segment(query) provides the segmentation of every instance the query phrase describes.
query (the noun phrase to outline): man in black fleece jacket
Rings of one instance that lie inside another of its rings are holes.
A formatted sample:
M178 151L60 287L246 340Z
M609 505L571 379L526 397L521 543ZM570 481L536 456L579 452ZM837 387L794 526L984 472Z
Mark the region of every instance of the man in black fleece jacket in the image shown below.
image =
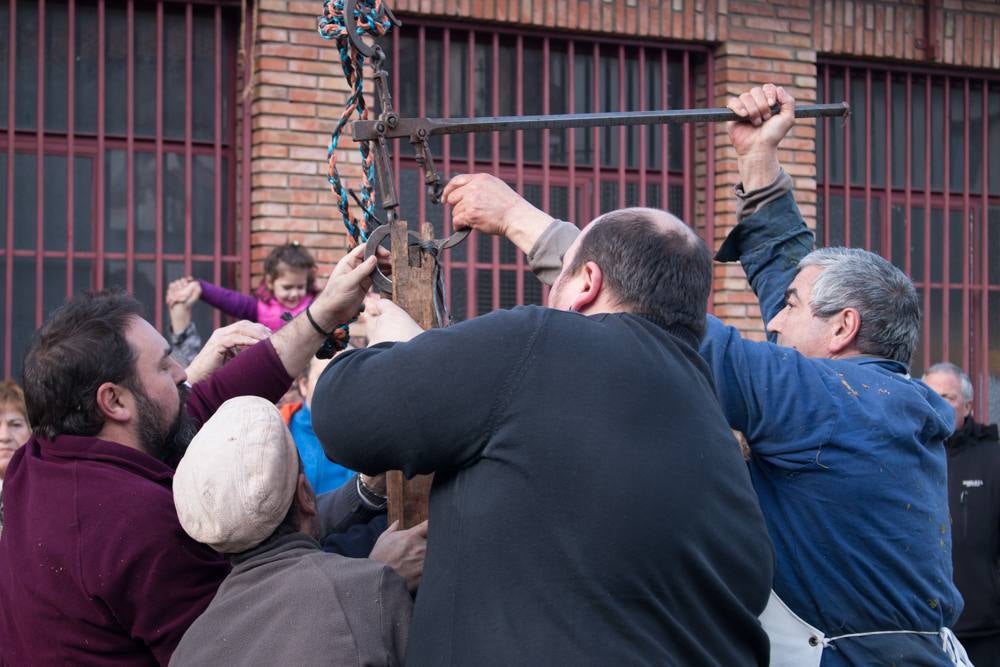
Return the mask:
M430 533L421 590L416 603L407 656L407 665L767 665L770 646L757 618L768 600L774 556L741 453L718 406L708 368L698 354L711 278L710 256L703 242L683 222L659 210L626 209L604 215L590 224L566 254L565 267L550 292L550 308L531 306L499 311L447 328L424 332L391 302L369 300L365 315L371 347L339 355L320 378L314 393L314 426L328 456L348 468L369 472L400 468L407 475L436 472L430 503ZM358 411L357 396L378 396L374 409Z
M1000 443L997 424L979 424L972 417L973 388L968 376L956 365L944 361L928 368L922 380L942 396L955 409L955 431L945 442L948 459L948 482L949 504L952 521L952 557L955 583L964 598L965 606L954 629L975 667L1000 667Z

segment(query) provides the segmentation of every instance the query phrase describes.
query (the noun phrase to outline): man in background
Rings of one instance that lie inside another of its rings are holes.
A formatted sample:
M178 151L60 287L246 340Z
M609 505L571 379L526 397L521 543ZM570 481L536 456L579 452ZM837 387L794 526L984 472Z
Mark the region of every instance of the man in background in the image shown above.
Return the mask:
M948 476L949 500L952 522L952 556L955 582L965 601L965 607L953 629L977 667L1000 667L1000 447L997 424L986 425L976 422L972 416L973 388L969 376L953 363L943 362L932 365L924 375L923 381L942 396L955 410L954 432L945 442L948 459Z

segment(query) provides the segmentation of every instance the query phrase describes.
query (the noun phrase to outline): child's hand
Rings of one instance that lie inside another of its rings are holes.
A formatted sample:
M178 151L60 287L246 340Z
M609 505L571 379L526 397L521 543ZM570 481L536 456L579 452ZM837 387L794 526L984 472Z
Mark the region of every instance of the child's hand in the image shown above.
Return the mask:
M200 298L201 292L201 286L198 281L190 277L182 277L170 283L167 290L166 299L170 320L171 331L175 334L179 334L185 330L191 321L192 304Z
M186 288L184 304L190 306L200 299L202 291L201 283L197 280L191 278L190 281Z
M168 287L166 295L166 302L169 308L179 305L189 307L200 298L201 292L201 286L198 281L190 277L183 277L171 282Z

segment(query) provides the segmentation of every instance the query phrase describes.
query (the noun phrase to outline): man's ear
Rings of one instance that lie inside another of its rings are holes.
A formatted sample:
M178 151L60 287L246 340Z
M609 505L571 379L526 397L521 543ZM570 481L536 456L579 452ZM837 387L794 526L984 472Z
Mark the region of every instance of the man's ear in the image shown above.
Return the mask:
M129 421L133 416L135 401L133 393L119 384L109 382L105 382L98 387L96 394L96 402L98 408L107 420L123 423Z
M861 315L855 308L845 308L831 318L832 336L829 342L829 353L834 357L850 352L856 347L856 341L861 325Z
M577 312L583 313L592 305L596 302L601 293L603 286L603 273L601 268L593 261L587 261L580 270L582 283L580 289L573 301L572 305L572 309Z

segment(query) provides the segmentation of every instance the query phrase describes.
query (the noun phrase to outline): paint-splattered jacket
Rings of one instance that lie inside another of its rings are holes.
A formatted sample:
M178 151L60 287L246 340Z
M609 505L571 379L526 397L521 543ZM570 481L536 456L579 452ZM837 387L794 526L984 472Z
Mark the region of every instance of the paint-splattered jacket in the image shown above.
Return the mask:
M951 545L944 439L950 434L951 408L924 384L910 378L904 364L865 355L840 360L810 358L776 344L744 340L736 330L712 317L701 351L712 367L720 400L731 426L745 434L751 451L750 471L776 551L775 592L802 618L830 636L885 630L933 631L955 623L963 602L952 580ZM789 191L748 215L730 234L716 258L725 261L739 259L759 300L765 323L783 307L784 293L795 274L798 261L812 249L813 240ZM898 664L945 664L938 637L891 635L838 642L824 653L823 664L881 664L895 658Z

